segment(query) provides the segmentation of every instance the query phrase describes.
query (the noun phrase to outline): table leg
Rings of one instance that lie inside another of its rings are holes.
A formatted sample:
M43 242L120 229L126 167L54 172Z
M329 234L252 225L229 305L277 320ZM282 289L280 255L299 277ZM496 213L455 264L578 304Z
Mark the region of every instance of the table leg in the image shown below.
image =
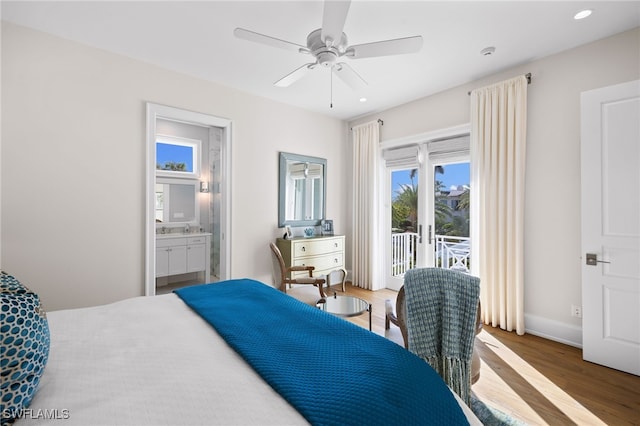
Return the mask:
M368 310L369 316L369 330L372 331L372 304L369 304Z

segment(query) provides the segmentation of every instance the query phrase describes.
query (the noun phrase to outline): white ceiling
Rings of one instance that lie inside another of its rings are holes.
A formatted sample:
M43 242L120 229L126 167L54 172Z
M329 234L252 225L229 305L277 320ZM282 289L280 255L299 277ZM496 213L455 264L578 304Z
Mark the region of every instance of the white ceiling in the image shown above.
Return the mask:
M240 27L305 46L307 34L322 26L323 3L318 1L276 1L116 2L80 1L64 2L2 1L2 19L43 31L257 95L343 119L347 119L382 110L487 76L496 72L639 26L640 22L640 1L531 1L466 2L452 1L355 1L351 3L344 30L351 45L417 35L423 35L424 43L419 53L387 57L345 60L369 83L364 93L356 93L335 77L332 92L329 69L318 68L288 88L274 87L274 82L309 61L309 56L238 39L233 36L233 28ZM585 8L594 9L593 16L576 22L572 15ZM480 50L495 45L496 53L490 56L481 56ZM359 103L360 96L367 96L367 103Z

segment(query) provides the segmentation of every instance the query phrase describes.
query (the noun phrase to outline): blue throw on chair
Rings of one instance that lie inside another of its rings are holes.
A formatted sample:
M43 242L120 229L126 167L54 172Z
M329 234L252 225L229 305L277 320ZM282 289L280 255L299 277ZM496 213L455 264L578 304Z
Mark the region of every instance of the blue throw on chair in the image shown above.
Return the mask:
M408 342L408 349L429 363L440 375L443 379L461 398L465 403L470 404L470 387L471 363L476 326L480 287L479 278L459 272L438 268L420 268L410 270L405 274L404 283L406 299Z

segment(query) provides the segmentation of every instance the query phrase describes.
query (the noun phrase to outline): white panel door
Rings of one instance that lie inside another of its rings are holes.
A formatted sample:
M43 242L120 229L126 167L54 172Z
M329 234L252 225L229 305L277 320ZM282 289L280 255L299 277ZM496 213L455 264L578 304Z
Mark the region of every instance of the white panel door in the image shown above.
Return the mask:
M582 243L583 359L640 376L640 80L581 93L581 99Z

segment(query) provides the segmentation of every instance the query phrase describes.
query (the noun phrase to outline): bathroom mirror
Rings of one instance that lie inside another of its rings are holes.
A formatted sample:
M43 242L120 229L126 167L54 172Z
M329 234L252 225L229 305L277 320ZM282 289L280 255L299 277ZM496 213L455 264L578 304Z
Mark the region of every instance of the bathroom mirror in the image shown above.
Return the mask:
M290 226L318 226L325 217L326 181L326 160L321 158L300 155L281 152L279 164L279 227Z
M188 181L181 179L158 178L156 181L155 198L155 217L157 225L164 224L170 224L174 225L183 224L195 224L199 223L199 207L197 203L197 189L198 181Z

